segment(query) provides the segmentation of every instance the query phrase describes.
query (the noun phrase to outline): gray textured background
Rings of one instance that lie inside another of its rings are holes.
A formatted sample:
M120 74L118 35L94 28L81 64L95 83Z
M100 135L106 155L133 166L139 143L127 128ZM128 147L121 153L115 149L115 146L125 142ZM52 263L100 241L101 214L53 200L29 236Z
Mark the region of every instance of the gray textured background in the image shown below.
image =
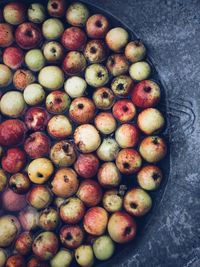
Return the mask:
M200 161L200 129L199 125L200 99L200 1L196 0L123 0L111 0L107 1L99 0L87 0L88 3L95 4L116 16L129 26L148 46L150 55L153 59L154 64L164 84L166 91L168 108L167 110L170 117L171 127L170 142L171 140L171 166L170 175L163 198L139 241L132 245L128 252L125 250L113 259L112 266L121 266L126 267L130 266L149 267L200 267L200 173L199 169ZM108 263L102 266L108 267Z

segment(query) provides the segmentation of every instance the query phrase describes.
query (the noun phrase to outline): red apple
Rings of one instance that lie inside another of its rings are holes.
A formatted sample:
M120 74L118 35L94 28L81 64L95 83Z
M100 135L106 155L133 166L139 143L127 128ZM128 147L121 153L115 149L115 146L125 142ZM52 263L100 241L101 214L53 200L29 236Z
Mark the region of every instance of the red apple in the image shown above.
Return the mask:
M52 201L52 195L48 187L47 187L43 185L37 185L32 188L27 195L27 201L30 205L39 210L43 209L50 205L50 204Z
M20 68L23 62L24 57L24 53L23 52L20 48L16 47L9 47L4 50L3 56L3 60L4 64L5 64L12 69L16 69Z
M27 263L27 267L49 267L49 266L48 262L44 262L35 257L32 257Z
M13 30L12 26L6 23L0 23L0 47L6 47L10 46L13 42L14 41Z
M64 47L69 50L82 50L84 47L86 43L87 38L85 32L79 28L77 27L70 27L65 30L62 36L62 37L61 41Z
M31 253L31 249L33 240L32 236L30 232L23 232L23 233L19 235L15 243L15 248L19 254L20 253L21 255L25 255L29 254L30 251Z
M24 257L20 255L16 254L17 255L13 255L11 256L7 259L5 267L26 267L26 265Z
M139 131L137 127L135 125L126 123L127 124L123 124L116 130L115 134L115 138L117 142L121 148L128 148L135 147L137 144L139 140Z
M25 115L25 123L27 126L29 130L37 131L41 131L45 129L47 125L50 118L50 116L49 114L44 108L40 107L33 107L28 109Z
M26 201L25 195L21 195L17 194L10 189L7 189L7 190L3 192L1 197L2 201L2 206L3 206L5 210L13 212L22 210L27 204Z
M77 160L74 165L74 168L75 170L78 174L79 175L84 178L91 178L95 176L96 175L99 168L99 161L97 157L93 154L79 154L79 156Z
M25 21L26 17L26 13L27 9L25 5L23 3L17 2L12 2L4 6L3 13L5 21L9 23L9 24L16 25L20 24Z
M81 52L75 51L70 51L66 56L63 62L63 68L64 72L68 75L73 75L80 74L86 67L86 60L84 56Z
M49 0L48 2L47 9L50 16L55 17L60 17L64 16L66 9L66 1L64 0Z
M1 161L2 167L5 171L6 171L10 173L16 173L23 169L25 167L26 161L26 156L25 152L18 148L10 148L12 149L8 149L6 154L2 159L2 163Z
M76 225L65 225L67 226L63 226L60 231L60 238L61 242L66 248L73 249L77 248L83 243L84 237L84 232L82 228L80 226Z
M13 83L15 87L19 90L23 91L27 86L35 81L35 77L33 73L31 71L22 69L18 69L14 74L13 79Z
M126 99L122 99L124 100L119 100L114 104L113 109L112 111L115 118L121 122L126 122L130 121L135 117L136 113L136 108L132 102L133 101Z
M86 27L87 35L91 38L95 39L96 38L104 38L108 31L110 26L108 21L106 17L100 14L96 14L92 16L87 20Z

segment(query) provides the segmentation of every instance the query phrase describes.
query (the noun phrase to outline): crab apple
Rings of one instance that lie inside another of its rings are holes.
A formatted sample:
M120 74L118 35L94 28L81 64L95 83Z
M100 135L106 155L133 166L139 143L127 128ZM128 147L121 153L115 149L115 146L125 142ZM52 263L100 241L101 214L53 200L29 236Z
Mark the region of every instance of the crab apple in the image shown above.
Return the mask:
M54 169L54 167L52 163L49 159L45 158L37 158L32 161L31 162L28 167L28 175L30 180L34 183L38 184L42 184L46 182L50 178L53 173Z
M18 173L14 174L10 177L9 182L9 186L12 190L13 191L18 194L22 194L27 193L30 187L31 183L27 175L23 173Z
M33 239L32 234L29 232L24 232L20 234L17 239L15 243L15 248L19 254L24 255L30 254L28 253L32 251L31 250Z
M114 76L118 76L127 73L129 69L129 63L125 56L121 54L112 54L108 59L106 64L107 68L112 75Z
M69 168L62 168L57 171L51 183L52 189L52 191L56 196L66 198L71 196L76 192L78 188L79 182L77 178L77 175L73 169Z
M46 108L49 113L58 114L62 113L68 109L70 105L70 101L71 102L69 97L65 92L61 91L52 91L46 98Z
M39 259L44 260L44 261L49 260L57 253L59 245L59 242L57 236L52 232L48 231L40 233L35 239L34 239L32 247L33 252Z
M55 63L59 62L63 59L64 55L64 49L62 45L58 42L54 41L51 41L44 44L43 49L43 53L45 58L48 62Z
M39 218L39 226L46 231L51 231L55 230L58 225L59 221L59 217L58 212L54 209L50 207L42 211L41 212Z
M26 163L26 156L25 152L18 148L9 148L6 153L2 159L1 164L2 164L2 168L6 171L13 174L18 172L24 168Z
M83 50L84 47L86 43L87 37L84 31L77 27L69 27L71 28L67 28L64 32L61 39L62 44L66 49L70 50L74 50L79 51Z
M111 161L115 160L119 151L119 147L115 139L108 137L110 138L105 138L99 147L97 151L97 154L100 160L101 159L103 161Z
M82 27L85 26L87 20L89 16L89 11L85 4L78 2L74 2L76 3L72 3L68 8L66 14L66 18L68 23L74 26Z
M40 84L49 90L57 90L61 88L63 86L64 82L64 74L62 70L59 67L55 66L45 66L40 72L38 78Z
M17 194L10 189L5 189L7 190L3 192L1 197L2 203L3 208L8 211L13 212L19 211L25 207L26 205L26 200L25 195L21 195Z
M50 205L50 204L52 201L52 195L50 191L46 186L42 185L37 185L31 189L27 195L27 200L30 205L36 209L39 210L43 209Z
M88 245L84 245L80 246L80 247L76 249L75 253L75 257L78 264L83 267L89 267L93 266L94 262L95 258L94 260L94 255L93 251L92 246Z
M92 64L86 68L85 75L86 82L91 86L94 87L101 87L108 83L109 79L109 76L108 71L106 67L100 64Z
M25 88L25 89L23 93L24 99L27 104L31 106L38 105L36 104L41 104L45 98L45 92L43 88L40 84L34 83L29 85Z
M77 195L83 202L87 207L90 207L98 205L102 198L102 190L100 186L97 182L93 180L88 179L82 182L81 183L77 192Z
M65 249L60 249L62 250L59 250L57 254L52 258L50 262L51 266L52 267L69 267L73 259L73 255L69 250Z
M119 171L116 165L112 162L107 162L103 164L102 164L100 168L99 167L98 176L98 180L101 186L105 188L109 188L116 187L120 184L121 180L121 176Z
M73 77L68 78L66 82L64 87L67 94L72 98L82 97L84 94L87 87L87 85L86 81L82 78L77 76L73 76Z
M103 234L104 234L105 231L107 226L108 220L108 214L106 210L101 207L92 207L85 214L83 222L84 228L86 232L95 236L99 236Z
M155 107L159 102L160 101L161 93L159 85L153 81L149 80L144 80L135 85L131 93L131 97L132 101L137 107L142 108L148 108Z
M158 109L152 108L148 108L139 113L137 120L137 124L140 130L144 132L145 134L149 135L154 134L159 132L163 129L165 122L164 118L162 114Z
M31 159L32 158L40 158L45 156L49 153L50 149L50 141L49 137L45 134L41 132L34 132L36 133L32 133L25 141L24 145L24 149Z
M86 97L79 97L72 101L72 102L69 109L69 114L72 120L79 124L84 124L88 123L94 118L96 109L95 110L95 106L92 100Z
M0 169L0 192L1 194L2 190L3 192L6 187L8 178L7 180L7 176L3 169Z
M146 54L146 48L143 43L139 40L135 40L137 41L132 41L127 44L125 48L125 55L128 60L133 63L143 60Z
M74 145L70 142L64 140L54 144L51 149L50 153L50 157L53 163L58 166L61 167L68 167L72 165L75 162L76 158L76 152L74 148Z
M28 129L34 131L43 131L46 127L50 118L50 116L49 114L44 108L40 107L31 107L33 108L29 108L25 114L25 123Z
M104 38L106 35L110 27L109 22L106 17L101 14L95 14L88 18L86 25L86 28L87 34L90 38L95 39Z
M111 88L115 95L121 97L126 97L130 92L133 87L134 84L133 81L130 76L126 75L120 75L113 79L112 83L111 84Z
M85 58L86 58L88 62L93 63L100 63L105 60L108 53L108 50L104 42L100 40L90 40L86 45L85 50L84 48L84 52Z
M24 54L22 50L20 48L16 47L9 47L5 49L3 53L3 60L4 64L11 68L12 69L16 69L20 68L23 62L24 58Z
M47 126L47 130L49 134L51 137L59 139L68 137L69 136L72 134L72 125L68 118L66 116L62 115L54 115L49 121Z
M83 153L90 153L96 151L99 146L101 142L101 139L99 133L93 125L89 124L84 124L78 127L77 127L74 133L74 139L75 143L79 150Z
M60 207L60 217L64 223L69 224L75 224L79 222L83 217L85 213L85 207L83 203L80 199L76 197L71 197L73 198L68 198Z
M12 81L13 76L11 71L9 67L7 65L1 64L0 65L0 88L8 86Z
M95 241L93 245L93 247L94 253L97 259L102 260L107 260L112 257L113 254L115 249L115 245L111 238L109 236L105 235L104 236L98 237Z
M63 68L64 72L68 75L76 75L81 73L85 69L87 64L84 56L81 52L77 51L71 51L69 52L68 52L63 62Z
M126 99L122 99L124 100L118 100L114 105L112 111L114 117L119 121L123 123L131 121L135 116L136 114L136 108L132 102L133 101Z
M60 17L64 16L66 9L66 1L64 0L49 0L47 6L47 10L50 16L53 17Z
M25 62L28 68L33 71L36 72L40 71L45 65L45 58L41 50L42 49L33 49L31 50L30 50L26 53L25 58Z
M115 134L115 138L117 142L121 148L130 148L136 146L139 140L139 133L138 129L135 125L126 123L127 124L123 124L116 130Z
M163 159L165 156L167 152L167 146L163 138L156 136L150 136L143 139L140 145L139 150L140 153L145 160L150 163L155 163Z
M39 225L39 214L37 210L32 207L29 206L27 207L19 213L19 220L21 225L23 229L23 230L28 231L34 231Z
M21 120L15 119L11 119L5 121L0 124L0 145L7 146L14 146L18 145L22 143L25 137L25 135L27 131L27 129L25 125Z
M113 106L115 99L115 97L113 93L109 88L105 87L100 87L94 92L93 97L92 97L95 104L97 108L105 110L109 109Z
M107 211L111 213L121 210L123 206L123 197L120 195L118 190L114 189L110 190L109 190L104 193L102 203L103 201L103 206Z
M78 225L66 225L62 227L60 231L60 239L63 246L70 249L75 249L79 247L83 242L84 238L84 232L82 228Z
M124 198L124 207L127 212L131 215L137 217L141 217L148 213L152 206L152 202L151 198L148 193L147 193L142 189L136 188L134 188L129 191L126 194Z
M111 216L108 223L108 232L113 241L114 241L117 243L122 243L120 244L126 243L130 241L135 237L137 229L136 223L135 221L130 215L123 211L118 211L111 215Z
M43 23L42 28L42 32L45 39L50 40L54 40L59 39L62 35L64 31L64 26L61 20L60 20L56 18L49 18Z
M136 150L128 148L124 148L126 149L122 149L118 154L116 160L116 164L121 173L126 174L132 174L138 172L141 167L142 163L142 159L140 155Z
M140 62L133 63L130 67L129 72L130 75L133 80L140 81L147 79L150 75L151 71L151 67L150 67L149 63L148 63L144 61L140 61Z
M0 267L4 267L7 259L7 254L5 250L4 249L0 249Z
M107 33L106 38L106 42L109 48L114 51L116 52L120 52L126 45L128 42L129 36L128 32L124 29L120 27L117 27L112 29Z
M74 165L74 168L78 175L82 177L88 179L86 178L91 178L95 176L96 175L99 168L99 161L95 154L79 154L77 160Z
M26 18L26 13L27 9L25 5L23 3L17 2L13 2L6 5L5 6L3 10L3 15L6 22L13 25L18 25L24 22Z
M163 176L162 172L160 168L154 165L146 165L138 172L137 177L137 181L141 188L142 188L149 191L154 190L155 190L159 187L161 182L163 178Z
M42 40L42 34L40 28L35 24L30 22L27 22L20 24L17 28L15 32L15 38L16 42L22 49L26 49L27 50L32 49L38 46Z
M105 112L100 112L95 118L95 125L98 130L102 133L107 135L112 133L116 130L117 124L115 119L111 113Z
M35 82L36 79L33 73L29 70L20 69L16 71L13 76L13 83L16 88L17 89L21 91L22 91L29 85L34 82Z
M35 257L32 257L27 263L27 267L49 267L49 266L48 262L46 262L42 261Z
M8 258L6 262L6 265L4 266L9 267L26 267L25 258L21 255L15 254L17 255L13 255Z
M39 3L34 3L30 4L30 5L28 9L28 18L30 22L31 20L31 22L40 24L41 23L46 19L46 13L44 5L43 5Z
M10 24L6 23L0 23L0 47L6 47L10 46L13 42L14 41L13 28Z

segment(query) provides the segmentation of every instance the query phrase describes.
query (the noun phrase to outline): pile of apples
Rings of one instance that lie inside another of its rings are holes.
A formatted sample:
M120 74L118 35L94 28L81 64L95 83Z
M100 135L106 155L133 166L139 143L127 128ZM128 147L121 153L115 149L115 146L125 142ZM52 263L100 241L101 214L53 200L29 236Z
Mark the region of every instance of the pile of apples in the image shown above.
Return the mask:
M165 140L157 135L164 127L165 119L157 107L161 97L160 86L154 81L149 79L151 72L151 65L146 60L146 48L140 40L132 40L127 30L121 27L112 27L108 19L103 14L91 14L87 6L79 2L68 3L64 0L49 0L47 6L39 3L26 4L19 2L13 2L5 5L0 12L0 84L1 92L0 107L2 119L0 125L0 154L1 158L0 181L0 267L40 267L68 267L76 261L80 266L89 267L97 260L108 260L114 253L116 243L122 244L133 240L137 232L137 218L146 215L152 207L152 199L148 191L157 190L164 176L157 163L165 157L167 150ZM136 181L138 185L133 188L127 188L127 181Z

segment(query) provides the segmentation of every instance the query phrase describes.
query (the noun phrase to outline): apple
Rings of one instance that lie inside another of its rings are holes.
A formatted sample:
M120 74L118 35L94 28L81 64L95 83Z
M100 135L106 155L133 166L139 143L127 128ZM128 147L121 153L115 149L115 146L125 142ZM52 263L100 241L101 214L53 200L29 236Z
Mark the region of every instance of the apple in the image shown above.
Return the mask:
M146 54L146 48L143 43L139 40L135 40L137 41L132 41L127 44L125 48L125 55L128 60L133 63L143 60Z
M6 187L8 178L7 177L7 176L3 169L0 169L0 193L3 192Z
M124 198L124 207L127 212L131 215L137 217L141 217L148 213L152 206L152 202L151 198L148 193L147 193L142 189L138 188L134 188L129 191L126 194Z
M120 75L113 79L112 83L111 84L111 88L115 95L120 97L124 97L128 96L130 92L133 87L133 81L130 76L126 75Z
M121 54L112 54L107 60L106 64L107 68L112 75L114 76L118 76L127 73L129 69L129 63L125 56Z
M9 180L9 186L12 190L14 192L18 194L22 194L27 193L30 188L31 184L31 183L28 176L26 174L22 173L16 173L12 175Z
M51 148L50 155L50 157L53 163L59 167L68 167L72 165L75 162L76 158L76 152L74 148L74 145L70 142L64 140L54 144Z
M83 243L84 239L84 232L82 228L78 225L66 225L62 227L60 231L60 239L63 246L70 249L74 249L77 248Z
M105 112L99 112L95 118L95 125L98 130L102 133L107 135L112 133L116 130L117 124L115 119L111 113Z
M23 91L26 87L32 83L34 83L36 79L33 73L29 70L21 69L19 69L14 73L13 78L13 83L16 88L17 89L21 91Z
M93 266L94 262L94 255L92 247L89 245L84 245L80 246L80 247L76 249L75 254L75 258L78 264L83 267L89 267Z
M79 97L72 101L71 106L70 104L69 112L70 118L74 121L79 124L84 124L88 123L93 120L93 119L95 115L95 110L96 112L95 106L92 100L86 97Z
M47 130L49 135L54 138L59 139L65 138L71 135L72 133L72 125L68 118L66 116L62 115L54 115L49 121L47 126Z
M7 254L5 250L4 249L0 249L0 267L6 266L5 265L7 258Z
M26 13L27 9L25 5L25 4L18 2L12 2L6 5L5 6L3 10L3 15L6 22L13 25L18 25L24 22L26 18Z
M89 16L89 11L85 4L78 2L74 2L76 3L72 3L68 8L66 14L66 18L68 23L74 26L82 27L85 26L87 20Z
M42 267L49 267L49 266L48 262L44 262L35 257L32 257L27 263L27 267L39 267L37 266Z
M133 63L130 67L129 72L130 75L133 80L140 81L147 79L150 75L151 71L151 67L150 67L149 63L148 63L144 61L140 61L140 62Z
M63 46L68 50L73 50L80 51L84 48L86 43L87 37L84 31L77 27L69 27L71 28L67 28L63 33L61 40Z
M20 234L17 239L15 243L15 248L18 253L24 256L25 255L29 254L31 251L33 239L32 234L29 232L24 232Z
M86 66L86 60L84 56L81 52L77 51L72 51L68 52L63 62L63 69L66 74L72 76L70 75L75 75L79 74L83 71L85 70Z
M84 48L84 53L85 57L89 63L100 63L104 61L105 60L108 53L108 50L105 44L102 40L98 40L99 39L95 40L90 40L86 45L85 50Z
M115 97L113 93L109 88L105 87L101 87L97 89L96 89L94 93L93 92L93 97L92 97L95 104L97 108L105 110L109 109L113 106L115 99Z
M95 154L79 154L77 160L74 165L74 168L78 175L86 179L94 177L96 175L99 168L99 161Z
M38 46L42 40L42 34L40 29L36 24L29 22L24 22L18 26L15 32L15 39L17 44L23 49L27 50L32 49Z
M132 102L131 100L127 99L121 99L123 100L118 100L114 105L112 111L114 117L119 121L123 123L131 121L135 116L136 114L136 108Z
M52 231L56 229L59 223L59 217L58 212L54 209L50 207L48 208L47 208L40 213L39 220L39 225L43 230L48 231Z
M123 206L123 198L119 193L119 191L115 189L110 189L112 190L109 190L104 193L102 203L103 201L103 206L108 212L113 213L121 210Z
M47 125L50 118L50 116L49 114L44 108L40 107L32 107L27 110L25 114L25 123L28 129L34 131L41 131L45 129Z
M32 188L27 195L27 200L29 204L33 207L38 210L41 210L49 206L52 201L52 195L48 187L44 185L37 185L33 187ZM24 220L28 220L28 227L27 227L26 222L25 227L27 228L35 228L37 225L38 220L37 216L37 212L35 218L35 212L33 211L27 211L25 214L26 218L28 218ZM29 225L29 220L31 220L31 225ZM22 219L23 221L23 215L21 215Z
M25 195L21 195L14 192L10 189L6 189L2 194L1 196L2 206L7 212L16 212L22 210L27 205Z
M8 86L12 81L12 77L13 77L12 73L9 67L3 64L0 64L0 88Z
M31 20L31 22L40 24L41 23L46 19L46 13L44 5L43 5L39 3L34 3L30 4L30 5L28 9L28 18L30 22Z
M116 164L121 173L126 174L132 174L138 172L141 167L142 163L142 159L140 155L136 150L129 148L124 148L126 149L122 149L118 154L116 160Z
M154 190L155 190L159 187L161 182L163 178L163 176L162 172L160 168L154 165L146 165L141 169L137 175L137 181L141 188L142 188L149 191Z
M56 18L50 18L45 21L44 22L42 26L42 32L45 39L50 40L54 40L59 39L62 35L64 31L64 26L61 20L60 20Z
M20 68L23 62L24 58L24 54L22 50L20 48L16 47L9 47L5 49L3 53L3 60L4 64L8 66L10 68L15 70L16 69Z
M145 138L144 138L141 143L139 149L139 151L141 155L147 162L151 163L155 163L163 159L165 156L167 152L167 146L163 138L156 136L150 136Z
M155 107L159 102L160 101L161 93L159 85L153 81L149 80L144 80L135 85L131 93L131 97L132 101L137 107L142 108L148 108Z
M10 256L7 260L6 263L6 265L4 266L9 267L26 267L25 258L23 256L17 254L15 255Z
M30 206L28 206L20 212L18 217L21 225L23 229L23 230L28 231L32 231L36 230L39 225L39 215L38 211L34 208Z
M45 92L43 88L40 84L34 83L29 85L25 88L25 89L23 93L24 99L27 104L31 106L33 106L42 103L45 98Z
M104 38L106 35L110 27L109 22L106 17L101 14L95 14L88 18L86 25L86 28L87 34L90 38L95 39Z
M3 157L1 163L2 164L2 168L6 171L13 174L18 172L24 168L26 163L26 156L25 152L18 148L9 148L6 153Z
M101 186L105 188L110 188L119 186L119 185L121 181L121 175L116 165L112 162L107 162L102 164L98 171L98 180Z
M109 80L109 78L108 71L106 67L100 64L92 64L86 68L85 75L86 82L91 86L94 87L101 87L107 84Z
M93 245L93 247L94 253L97 259L102 260L107 260L112 257L113 253L114 255L115 246L114 242L112 240L109 236L105 235L96 239Z
M66 92L71 98L82 97L84 94L87 87L87 85L86 81L82 78L77 76L72 76L74 77L71 77L66 80L64 88Z
M64 112L69 108L70 104L71 101L69 97L65 92L61 91L52 91L46 98L46 108L49 113L56 114L60 114Z
M25 62L28 68L33 71L36 72L37 72L42 69L45 65L45 59L43 54L41 50L39 49L33 49L31 50L30 50L26 53L25 58Z
M56 255L51 259L50 263L52 267L69 267L73 259L73 255L72 252L66 249L60 249Z
M59 62L63 59L64 55L64 49L62 45L58 42L54 41L50 41L50 42L45 43L43 47L43 53L45 58L48 62L55 63Z
M10 24L6 23L0 23L0 47L7 47L11 45L14 41L13 28Z
M132 217L127 213L123 211L118 211L111 215L111 216L108 223L108 232L113 241L114 241L121 244L126 243L132 240L133 240L136 235L137 230L137 226L135 221L133 217Z
M128 32L124 29L120 27L117 27L112 29L107 33L106 38L106 42L109 48L115 52L119 52L125 47L128 42L129 36Z
M66 10L66 4L65 0L49 0L47 5L47 9L50 16L53 17L60 17L64 16L64 14Z
M47 66L42 69L41 70L38 77L39 83L43 86L49 90L57 90L61 88L63 86L64 82L64 74L62 70L59 67L55 66Z
M137 144L139 140L139 133L138 129L135 125L126 123L118 127L118 128L115 133L115 138L117 142L121 148L128 148L135 147Z
M108 137L109 138L105 138L99 147L97 151L97 154L100 160L101 159L103 161L111 161L115 160L119 151L119 147L115 139Z

